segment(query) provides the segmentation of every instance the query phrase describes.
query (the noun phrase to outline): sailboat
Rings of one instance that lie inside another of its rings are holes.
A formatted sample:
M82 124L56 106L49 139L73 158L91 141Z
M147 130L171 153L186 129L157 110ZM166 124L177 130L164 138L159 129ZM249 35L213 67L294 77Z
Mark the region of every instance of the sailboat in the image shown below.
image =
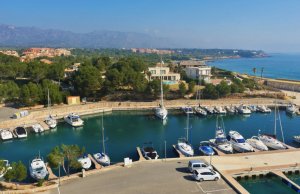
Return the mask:
M50 114L50 110L49 113L48 117L46 117L45 122L50 128L55 128L57 126L57 122L55 118ZM50 102L49 92L49 88L48 91L48 109L50 109L51 101Z
M31 161L30 165L29 166L30 175L33 179L37 180L41 180L47 178L45 177L49 174L48 172L45 164L43 160L40 156L40 153L39 156Z
M274 114L274 118L275 122L274 123L274 134L260 134L260 130L259 129L258 139L262 141L267 147L277 150L287 149L287 147L281 142L276 138L277 131L277 115L278 113L279 124L280 124L283 141L284 142L283 130L282 128L280 115L277 106L275 106Z
M103 166L109 166L110 164L110 160L109 156L105 153L105 145L104 134L103 119L103 114L105 113L102 113L102 149L103 147L102 153L100 152L93 155L96 161Z
M178 140L177 147L178 149L183 155L188 156L192 156L194 155L194 151L191 144L188 142L188 138L189 124L189 114L187 114L187 121L186 134L186 138L179 138Z
M160 70L160 79L161 83L160 84L161 86L160 91L161 89L161 94L160 98L161 102L160 101L159 108L158 106L155 110L155 115L159 118L163 120L165 120L167 117L168 112L164 105L163 100L163 84L162 79L161 68ZM162 64L164 64L164 63L161 59L161 66L162 68Z
M199 89L197 92L197 94L196 99L198 96L199 101L199 105L194 109L196 114L202 116L206 116L207 114L207 112L201 107L200 103L201 93Z

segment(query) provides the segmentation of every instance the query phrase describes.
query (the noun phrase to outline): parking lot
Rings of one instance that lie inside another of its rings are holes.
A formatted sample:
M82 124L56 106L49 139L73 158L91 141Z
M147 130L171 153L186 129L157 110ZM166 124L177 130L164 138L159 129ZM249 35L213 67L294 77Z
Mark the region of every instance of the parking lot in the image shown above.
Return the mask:
M78 194L87 193L91 194L102 193L110 194L117 193L132 194L173 193L201 193L206 194L210 193L215 194L235 193L233 189L226 184L223 180L198 182L193 179L187 169L188 161L179 162L177 161L170 161L166 162L145 162L133 165L132 167L128 167L120 168L108 171L104 171L96 175L92 175L82 179L79 179L63 184L60 189L60 193L67 193ZM58 193L57 189L51 191L45 192L53 194Z

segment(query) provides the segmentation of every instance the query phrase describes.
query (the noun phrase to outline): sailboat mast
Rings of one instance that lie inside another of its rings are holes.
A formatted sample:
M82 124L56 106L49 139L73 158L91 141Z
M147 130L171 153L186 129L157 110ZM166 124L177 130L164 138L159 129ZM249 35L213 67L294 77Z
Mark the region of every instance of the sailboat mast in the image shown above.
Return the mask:
M188 133L189 129L189 114L187 114L187 120L186 133L186 138L187 142L189 138L189 131Z
M161 86L161 107L165 106L163 104L163 86L162 77L163 79L162 72L162 63L163 65L162 56L161 59L160 68L160 72Z
M282 125L281 121L281 117L279 112L279 108L278 111L278 116L281 133L282 137L283 144L285 142L284 137Z
M277 128L276 124L276 122L277 116L276 118L277 110L276 112L277 108L276 104L275 102L275 106L274 117L274 135L276 136L277 131L276 126Z
M105 153L105 146L104 137L104 133L103 120L104 110L102 113L102 142L103 146L102 144L103 150L104 155Z

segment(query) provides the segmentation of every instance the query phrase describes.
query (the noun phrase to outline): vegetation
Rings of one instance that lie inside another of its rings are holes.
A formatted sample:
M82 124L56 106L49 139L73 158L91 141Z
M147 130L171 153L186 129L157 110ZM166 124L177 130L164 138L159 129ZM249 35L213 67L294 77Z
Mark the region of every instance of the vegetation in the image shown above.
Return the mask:
M61 165L65 173L68 175L70 174L70 168L74 169L78 169L81 168L81 164L76 160L85 152L85 147L81 148L77 145L67 145L61 144L63 145L54 147L47 157L47 159L49 163L50 166L54 168L58 168Z
M26 179L27 175L27 169L25 165L20 161L18 162L13 162L11 165L12 169L8 170L6 174L4 176L5 180L10 182L12 181L16 181L20 182Z

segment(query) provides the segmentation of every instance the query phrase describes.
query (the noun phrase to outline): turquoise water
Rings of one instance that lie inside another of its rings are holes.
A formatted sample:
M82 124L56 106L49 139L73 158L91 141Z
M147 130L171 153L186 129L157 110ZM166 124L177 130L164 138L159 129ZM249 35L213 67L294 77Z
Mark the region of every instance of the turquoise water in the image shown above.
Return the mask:
M245 179L240 180L239 182L246 190L252 194L291 194L296 193L296 192L283 183L279 177L275 176L271 176L269 177L268 177L252 179L245 180Z
M104 125L105 127L107 151L111 158L112 162L122 162L124 157L129 157L137 160L136 146L142 146L144 142L152 141L158 151L160 156L164 158L164 140L167 144L167 157L177 157L172 147L172 145L177 143L177 139L185 135L186 116L177 111L170 111L167 122L164 124L153 116L153 112L145 111L118 111L104 115ZM101 115L94 115L92 116L83 117L85 124L83 128L73 128L69 125L63 122L59 124L56 130L49 131L39 135L30 134L27 139L0 143L0 158L4 158L13 161L22 160L26 165L40 151L41 155L46 159L46 156L54 146L62 144L77 144L81 146L85 146L88 153L94 153L100 151L101 137L100 129L101 125ZM230 129L239 131L246 139L253 135L257 135L258 129L264 132L272 133L274 124L274 113L266 114L254 113L248 116L238 115L232 115L224 116L224 121L227 132ZM210 139L214 137L215 130L216 116L201 117L193 116L190 120L191 129L190 132L191 141L195 149L197 154L199 154L198 147L200 141ZM299 125L300 117L289 117L284 111L280 111L285 134L285 139L288 144L292 144L292 135L300 135Z
M290 174L292 175L286 174L287 177L294 182L299 185L300 185L300 175L298 174Z
M260 77L261 68L264 68L263 77L274 78L282 78L289 79L300 80L300 54L271 54L271 57L261 58L250 58L230 59L220 60L208 63L210 65L215 66L220 68L229 70L241 73L246 73L252 75L254 75L253 71L252 71L255 66L256 70L256 75Z

